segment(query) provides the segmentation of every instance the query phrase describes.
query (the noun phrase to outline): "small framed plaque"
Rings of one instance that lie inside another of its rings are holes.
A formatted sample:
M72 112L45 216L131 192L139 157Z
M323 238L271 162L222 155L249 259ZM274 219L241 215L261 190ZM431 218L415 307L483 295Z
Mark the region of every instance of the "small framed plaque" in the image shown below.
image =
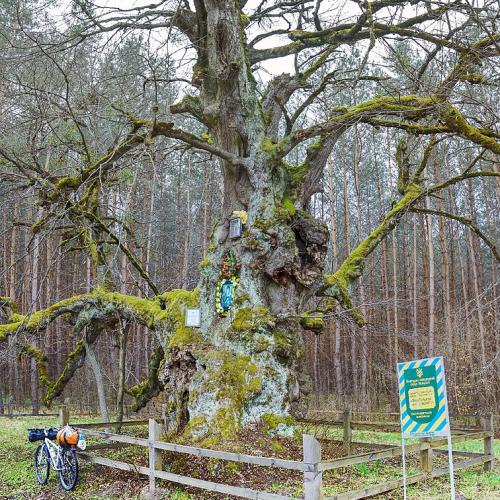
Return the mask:
M201 323L201 318L200 309L198 308L187 308L185 314L185 326L199 328Z
M238 218L234 218L230 219L229 224L229 238L234 239L241 237L242 231L242 223L241 218L237 217Z

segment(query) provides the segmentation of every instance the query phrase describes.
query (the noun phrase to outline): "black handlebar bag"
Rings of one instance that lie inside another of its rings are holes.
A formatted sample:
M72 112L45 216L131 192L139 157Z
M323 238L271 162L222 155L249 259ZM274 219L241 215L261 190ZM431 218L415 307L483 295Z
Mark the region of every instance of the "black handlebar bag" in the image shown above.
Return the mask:
M52 440L55 440L56 438L57 433L57 429L51 428L46 431L44 430L46 429L29 429L28 432L28 439L30 442L34 442L44 440L46 436L47 437Z

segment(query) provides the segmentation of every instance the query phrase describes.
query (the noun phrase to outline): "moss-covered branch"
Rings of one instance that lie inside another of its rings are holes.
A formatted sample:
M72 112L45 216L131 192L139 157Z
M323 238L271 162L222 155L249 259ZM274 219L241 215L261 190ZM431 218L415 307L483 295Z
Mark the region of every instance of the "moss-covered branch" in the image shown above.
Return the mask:
M429 10L422 14L417 15L398 24L389 25L380 23L371 23L369 17L363 12L356 21L335 26L327 29L316 31L307 31L297 30L289 32L290 43L276 47L261 49L251 49L251 60L253 64L266 60L299 53L309 48L327 46L335 49L345 44L350 44L362 40L367 40L373 37L378 38L393 34L413 38L423 39L439 46L443 46L461 51L462 47L443 37L435 36L422 30L411 28L432 19L437 19L450 9L452 5ZM371 15L384 6L384 2L370 2Z
M0 309L9 308L12 314L15 314L19 312L17 304L13 298L5 296L0 296Z
M364 319L360 313L354 309L351 297L350 290L352 283L361 276L365 263L366 259L375 249L382 240L390 233L413 204L421 198L425 192L421 186L412 183L408 185L403 196L386 215L380 225L374 230L349 254L340 267L335 273L325 276L323 283L317 294L333 297L337 300L342 307L348 311L358 325L362 326L364 323Z
M134 148L146 143L152 139L161 136L178 140L191 147L197 148L219 157L231 163L240 164L245 162L236 155L228 152L221 148L191 133L175 127L173 122L161 121L151 121L132 116L128 116L133 128L125 139L104 155L81 171L77 176L71 175L59 178L54 184L53 189L45 195L47 202L57 201L63 191L77 191L81 186L113 168L118 160Z
M19 332L34 334L48 326L53 320L62 315L71 315L76 321L74 332L79 333L86 327L85 339L81 339L67 358L63 370L56 380L50 380L47 369L47 359L42 350L31 344L22 345L22 353L37 360L40 381L47 387L45 403L49 404L53 399L61 394L64 388L84 362L85 356L85 341L89 344L94 343L101 331L107 327L112 327L119 317L139 322L160 333L168 342L169 347L181 347L191 343L202 341L201 337L191 328L185 327L184 316L184 309L198 304L198 291L173 290L149 299L108 291L99 288L90 293L75 296L56 303L48 308L27 315L13 314L9 323L0 325L0 342L10 336L14 336ZM136 407L141 408L161 389L158 379L158 372L164 356L163 348L159 347L154 352L151 360L148 378L128 391L136 400Z
M496 139L497 135L494 131L474 126L467 122L458 109L451 105L444 102L436 95L425 97L414 95L396 97L386 96L376 97L350 107L339 106L333 109L330 118L326 121L296 132L281 142L280 146L285 155L301 142L314 137L337 133L341 129L360 122L379 126L385 126L404 129L411 133L429 135L439 133L451 133L471 141L495 153L500 155L500 144ZM435 118L435 123L420 124L419 121L430 116ZM392 116L397 119L391 120L386 116Z
M149 364L148 374L147 378L140 382L140 383L129 389L125 389L125 392L135 398L135 403L133 407L134 411L137 411L145 406L148 402L151 399L160 393L162 386L159 380L158 376L161 363L164 358L164 350L160 344L153 352Z
M156 295L160 294L160 291L147 272L132 252L122 240L118 237L93 213L86 212L86 216L96 224L103 232L107 234L116 245L120 248L134 268L138 271L140 275L148 284L151 289Z
M67 356L63 370L56 380L52 384L48 385L44 400L46 405L50 405L53 400L62 393L66 385L73 377L78 368L82 367L85 360L86 351L85 350L85 344L83 340L79 340L72 351Z
M360 325L364 325L364 318L354 309L351 297L350 289L354 281L361 276L366 259L386 236L393 230L408 211L438 215L456 220L470 227L486 244L491 250L497 260L499 260L499 255L495 245L470 219L447 212L420 208L415 208L416 201L465 179L486 176L500 177L500 173L484 171L474 172L467 171L458 176L446 180L438 184L425 188L421 186L421 175L426 166L433 147L437 144L438 140L432 139L425 149L423 158L412 177L411 181L407 185L409 174L409 166L405 166L405 143L400 143L397 152L400 171L397 188L404 192L402 197L386 215L380 225L351 252L336 272L325 276L323 284L318 290L317 295L324 295L335 298L338 302L353 318ZM302 323L305 328L320 330L323 315L326 309L314 311L310 311L303 316Z
M470 218L465 217L461 216L445 211L414 207L410 211L417 213L427 214L439 216L455 220L469 227L490 249L496 259L496 260L500 262L500 256L497 249L495 245L473 222Z
M63 370L56 380L53 380L49 377L47 367L47 356L41 349L31 344L22 345L21 354L36 360L37 364L38 374L40 380L46 388L44 402L48 407L54 399L61 394L68 382L70 381L77 370L82 367L85 359L85 348L84 341L80 340L72 351L67 356Z
M47 357L43 351L37 347L32 344L26 344L22 345L20 354L26 356L31 359L35 359L37 363L38 371L38 375L41 382L47 387L51 386L52 381L48 375L47 366Z
M173 290L154 297L150 299L114 292L110 292L98 287L91 293L74 296L56 303L45 309L24 315L14 314L9 323L0 325L0 341L4 340L9 336L19 331L34 333L45 328L57 317L67 314L75 316L86 307L93 306L98 309L106 310L110 314L121 314L124 318L133 319L153 329L157 326L161 329L165 324L172 327L174 332L179 328L184 326L181 320L183 312L183 308L187 305L195 305L198 295L198 291Z
M9 336L14 334L20 331L30 333L34 333L47 327L53 320L62 315L67 314L73 314L84 308L87 303L95 301L94 294L85 294L71 297L63 300L45 309L24 315L20 314L13 314L8 323L0 324L0 341L4 340Z
M428 194L432 194L452 185L462 181L468 179L479 177L500 177L500 172L490 171L481 171L471 172L467 171L457 176L456 176L434 185L430 187L426 190Z

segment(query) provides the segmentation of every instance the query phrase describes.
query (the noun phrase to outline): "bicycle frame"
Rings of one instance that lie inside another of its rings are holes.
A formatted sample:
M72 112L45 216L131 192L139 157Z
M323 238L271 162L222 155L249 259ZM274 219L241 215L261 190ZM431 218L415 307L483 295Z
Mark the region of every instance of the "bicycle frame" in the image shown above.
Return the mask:
M61 461L60 459L61 457L62 447L56 443L52 441L46 437L44 441L47 447L50 462L53 470L58 471L63 470L59 465Z

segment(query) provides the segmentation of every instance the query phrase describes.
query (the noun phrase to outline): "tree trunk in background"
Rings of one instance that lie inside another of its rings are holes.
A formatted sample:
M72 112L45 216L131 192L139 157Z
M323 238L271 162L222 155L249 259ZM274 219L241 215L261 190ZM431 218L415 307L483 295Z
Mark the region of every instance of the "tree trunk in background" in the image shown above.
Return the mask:
M209 209L211 204L212 190L212 171L210 162L205 162L203 173L203 195L201 199L202 205L202 255L203 261L207 256L207 251L209 236Z
M53 263L53 238L51 234L46 237L45 244L44 283L44 301L41 305L44 309L52 303L54 302L53 291L55 287ZM50 359L53 359L53 352L55 352L53 344L54 325L50 325L44 332L44 349L48 354Z
M494 333L494 340L495 352L500 352L500 327L498 313L498 295L497 291L498 281L498 263L492 252L488 252L490 253L489 257L491 273L491 291L489 313L491 316L492 329ZM483 195L486 202L486 217L487 226L492 228L500 225L499 221L500 217L499 211L497 210L496 197L495 191L492 193L489 192L487 184L483 182Z
M486 369L486 332L483 306L481 298L484 288L482 285L481 273L482 261L481 249L471 230L467 230L470 256L470 266L472 270L472 279L474 291L474 297L477 313L479 332L481 363L483 369ZM477 225L476 207L475 196L472 184L467 182L469 206L472 222Z
M388 269L388 262L389 258L387 245L387 241L385 239L382 243L381 257L382 263L382 283L384 302L383 308L384 314L386 332L387 332L386 346L388 359L393 360L393 333L391 321L391 302Z
M361 206L362 202L361 197L360 169L361 147L359 134L357 125L354 129L354 139L355 143L354 152L354 183L356 195L356 220L357 238L358 244L363 240ZM367 344L367 329L364 325L359 332L361 340L360 345L360 365L361 369L360 386L360 398L361 408L366 410L368 406L367 375L367 359L368 355ZM365 319L367 315L365 293L363 276L358 279L360 307L358 308Z
M392 273L392 303L393 325L393 336L392 355L391 357L393 366L397 366L399 346L398 338L399 328L398 291L398 261L397 238L397 228L394 228L390 237L391 241ZM388 165L388 179L391 192L395 192L396 190L390 155L389 154ZM391 147L389 134L387 134L387 150L390 151ZM388 303L386 307L390 307Z
M329 200L330 222L332 262L331 273L337 268L339 259L338 240L338 232L335 218L336 214L335 201L336 203L336 194L334 181L335 177L332 160L330 157L327 163L328 171L328 182ZM333 349L334 355L333 359L335 376L336 390L337 395L344 395L341 361L341 340L340 323L337 317L333 320L333 341L334 345Z
M10 253L12 234L14 229L14 225L9 233L9 213L6 209L6 207L2 207L3 208L2 227L2 248L3 258L2 263L4 268L4 272L2 273L3 283L3 289L5 290L5 294L9 294L10 290L10 267L12 258L12 254Z
M393 313L393 323L394 327L393 336L393 366L396 366L399 359L399 343L398 339L399 327L399 312L398 303L399 299L398 290L398 264L397 233L395 229L391 236L392 264L392 281L393 295L392 299Z
M417 222L418 214L413 214L413 240L412 263L412 303L413 313L412 317L413 337L413 353L414 359L418 359L418 341L419 343L418 334L418 304L417 300L418 294L417 269L418 265L417 252Z
M9 263L9 268L6 274L8 278L8 287L6 287L9 296L14 300L20 299L16 296L17 266L17 260L19 255L18 242L18 226L13 224L10 239L10 244L6 244L7 252L5 256L5 261ZM15 356L9 363L9 367L8 376L9 374L8 398L12 398L19 403L19 397L21 382L19 371L19 364ZM18 218L19 202L14 196L12 218L15 222ZM14 338L9 337L9 349L12 353L14 349ZM9 261L6 260L9 255Z
M102 422L110 422L106 399L104 383L101 370L100 365L96 357L93 347L84 340L86 353L86 357L93 372L96 383L96 387L98 396L98 400L101 417Z
M465 260L463 254L464 250L461 244L458 250L460 268L462 292L464 313L465 317L465 327L466 331L465 338L466 345L468 349L468 360L471 369L473 368L475 359L473 353L472 330L471 326L470 321L469 298L467 288L467 280L465 272Z
M186 182L185 183L186 188L185 192L186 196L186 217L184 223L182 224L184 241L181 277L181 288L189 288L188 277L190 249L192 227L191 200L191 189L190 185L191 167L191 161L189 157L187 160L187 170L185 178Z
M30 275L31 277L31 289L30 310L35 311L39 309L40 305L40 294L39 277L40 253L40 238L38 233L36 233L32 241L32 254ZM30 359L30 378L32 407L32 412L34 415L38 415L40 406L39 401L39 389L38 366L36 359L32 356ZM37 214L36 221L40 218L43 210L39 209Z
M125 390L126 368L126 364L127 342L130 328L130 324L128 322L121 320L119 326L120 329L119 334L119 353L118 374L119 376L118 380L117 401L117 422L122 422L124 414L124 398ZM122 426L118 426L116 432L120 432Z
M58 301L62 298L61 295L61 283L63 268L62 263L63 257L61 247L62 241L62 237L59 237L57 244L57 258L56 271L55 288L54 295ZM55 358L57 367L62 367L62 356L63 352L62 345L62 339L63 337L61 325L62 321L62 318L56 318L54 325L55 332L56 338L56 354ZM87 271L87 282L90 282L91 279L88 275L88 269Z
M407 216L402 220L402 232L401 236L402 244L402 248L401 252L403 255L399 271L399 282L402 289L401 302L398 303L399 311L404 338L402 343L400 344L398 361L407 357L408 353L408 346L412 344L410 331L412 331L410 306L411 302L411 270L411 250L409 230L410 225Z
M351 252L350 234L351 236L351 223L349 187L349 173L347 161L344 161L343 182L344 219L344 237L346 248L346 256ZM356 333L349 330L350 350L350 367L352 386L352 391L353 399L356 401L359 395L358 386L358 380L357 376L358 372Z
M152 254L152 246L153 224L155 213L155 191L151 185L149 196L149 203L148 216L147 233L145 245L145 259L142 261L145 262L145 269L148 274L153 277L154 281L157 281L156 276L154 276L151 264ZM151 348L151 336L146 327L138 325L138 329L143 340L143 342L138 345L142 346L138 354L142 354L143 358L143 366L147 368L152 349ZM154 293L146 283L146 295L149 296ZM159 199L162 200L162 192L159 192Z
M428 335L428 349L427 356L434 356L435 344L435 327L436 319L435 296L435 260L433 236L432 215L426 215L427 229L427 246L429 269L429 276L428 281L429 285L428 294L428 312L429 316ZM426 197L425 205L427 209L431 208L429 197Z
M438 217L440 255L442 290L444 317L444 326L446 342L446 353L448 361L448 365L451 371L451 361L453 358L453 337L452 314L451 294L450 275L450 268L448 254L448 245L446 231L446 224L443 217ZM442 181L440 161L436 161L434 164L436 182ZM436 203L438 211L446 211L442 197L437 197Z
M484 314L482 309L481 296L478 273L477 264L475 257L475 252L472 230L467 230L470 256L470 266L472 270L474 293L474 299L477 313L479 330L480 350L480 355L481 365L484 370L486 366L487 361L486 357L485 336Z
M110 422L106 399L104 383L100 365L95 354L93 346L87 343L86 339L87 337L87 329L85 328L83 337L85 348L85 359L88 361L93 373L96 384L99 408L101 416L102 422ZM90 258L87 256L86 263L86 285L87 289L86 292L89 293L91 289L92 284L91 280L92 276L92 268Z

